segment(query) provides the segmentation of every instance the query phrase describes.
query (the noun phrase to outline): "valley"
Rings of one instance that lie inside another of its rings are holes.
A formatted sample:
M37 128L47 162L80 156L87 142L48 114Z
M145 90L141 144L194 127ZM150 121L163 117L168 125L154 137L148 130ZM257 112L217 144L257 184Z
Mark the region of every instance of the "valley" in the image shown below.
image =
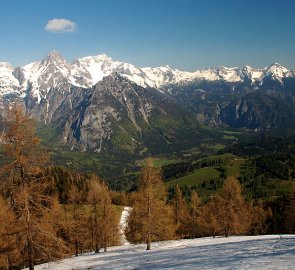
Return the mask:
M294 48L295 0L249 0L245 1L195 0L102 0L96 1L74 0L2 0L0 13L0 270L18 270L173 269L177 270L188 269L268 269L281 270L294 268L295 236L295 79Z
M241 69L224 67L189 73L166 67L137 69L133 65L115 61L105 55L79 59L70 64L56 51L52 51L41 61L14 70L9 64L1 64L0 73L0 102L2 106L1 116L5 117L5 110L13 104L19 104L33 117L39 121L37 135L41 137L42 142L51 152L53 164L83 173L96 173L117 190L132 190L136 188L138 175L146 157L154 157L156 166L162 167L165 181L170 189L177 183L181 186L199 190L205 197L222 185L222 180L229 176L235 176L242 180L251 197L265 197L268 192L253 191L250 184L245 179L256 174L257 158L267 159L276 153L284 153L286 145L276 144L280 140L288 140L294 134L293 119L295 77L293 72L277 64L258 70L247 66ZM290 171L283 176L271 170L266 177L272 181L262 180L263 186L272 186L279 191L273 194L280 196L289 189L287 182L293 178L293 166L281 169ZM228 153L234 154L231 158L208 165L201 164L203 159L220 159ZM258 150L266 144L274 146L267 149ZM280 166L283 161L275 159L275 166ZM293 140L289 146L292 160ZM261 184L261 177L257 173L256 177Z

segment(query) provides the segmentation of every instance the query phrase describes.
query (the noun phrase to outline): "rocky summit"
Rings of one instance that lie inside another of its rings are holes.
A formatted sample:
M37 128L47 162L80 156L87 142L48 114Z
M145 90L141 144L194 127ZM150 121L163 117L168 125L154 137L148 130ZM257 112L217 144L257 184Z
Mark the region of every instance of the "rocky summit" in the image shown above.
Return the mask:
M42 60L20 67L15 68L5 62L0 62L0 114L4 115L5 110L15 103L20 103L31 116L54 127L58 140L72 149L101 153L103 151L137 153L158 153L192 146L204 138L212 135L201 125L217 126L261 130L273 128L295 128L294 106L295 98L295 73L276 63L260 70L247 66L240 68L219 67L191 72L181 71L167 66L138 68L131 64L115 61L106 55L91 56L78 59L69 64L57 51L52 51Z

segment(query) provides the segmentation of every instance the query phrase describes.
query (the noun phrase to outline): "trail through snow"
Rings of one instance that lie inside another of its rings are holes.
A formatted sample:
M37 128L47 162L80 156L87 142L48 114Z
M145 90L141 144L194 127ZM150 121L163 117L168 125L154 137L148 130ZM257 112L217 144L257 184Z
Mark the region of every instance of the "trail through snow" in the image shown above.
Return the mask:
M124 232L127 225L127 220L129 216L131 209L131 207L124 207L123 211L122 212L119 225L120 227L120 231L122 236L122 240L121 241L123 245L127 245L130 243L127 240L125 235Z

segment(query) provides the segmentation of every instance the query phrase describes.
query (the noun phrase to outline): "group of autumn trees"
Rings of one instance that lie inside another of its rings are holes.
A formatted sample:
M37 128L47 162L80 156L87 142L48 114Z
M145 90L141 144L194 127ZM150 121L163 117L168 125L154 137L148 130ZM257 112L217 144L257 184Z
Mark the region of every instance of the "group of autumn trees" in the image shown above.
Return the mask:
M233 177L228 178L224 183L221 191L211 196L206 204L202 204L198 194L193 190L189 202L185 199L179 186L176 186L174 196L171 202L167 202L167 193L162 179L161 170L153 167L151 160L148 160L146 167L142 170L139 187L129 219L126 234L128 240L133 243L137 243L146 242L148 251L151 247L151 242L168 239L183 238L192 238L204 236L212 236L223 235L225 236L243 234L255 234L264 233L266 229L266 221L271 215L270 210L265 210L260 203L246 203L243 197L240 183Z
M111 203L110 190L97 176L93 175L88 179L86 192L80 189L75 185L71 185L67 193L67 204L61 205L54 181L52 170L46 168L49 164L49 154L40 144L40 140L35 135L34 120L24 115L20 109L11 110L2 138L4 153L0 170L0 269L19 269L26 267L33 270L35 264L59 258L69 254L77 254L86 250L93 250L98 253L101 247L106 251L107 247L119 243L118 215Z
M161 169L153 167L152 160L149 159L142 170L138 187L138 191L133 194L132 204L133 208L129 217L128 224L125 233L128 240L133 243L139 243L146 242L148 251L151 247L151 242L162 240L182 238L193 238L207 236L223 236L227 237L230 235L253 235L269 233L295 233L295 189L291 190L288 196L281 198L282 203L278 204L275 199L271 204L265 203L261 200L254 200L246 201L243 196L241 183L235 177L228 177L224 182L220 190L207 198L204 203L194 189L189 197L184 195L180 187L176 185L172 198L168 199L167 192L163 180ZM273 227L277 222L281 223L279 231L275 231Z

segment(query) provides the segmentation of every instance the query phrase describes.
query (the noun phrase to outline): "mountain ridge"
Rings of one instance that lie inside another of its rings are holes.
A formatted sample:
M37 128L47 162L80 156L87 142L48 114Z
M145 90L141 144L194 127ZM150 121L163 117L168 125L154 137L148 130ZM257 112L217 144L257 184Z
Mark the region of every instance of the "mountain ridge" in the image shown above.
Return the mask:
M191 72L186 72L166 66L151 68L138 68L131 64L113 60L107 55L90 56L76 59L70 64L56 51L52 51L42 60L20 67L14 68L7 62L0 63L0 115L4 113L15 102L21 103L29 114L43 122L52 124L58 130L59 140L73 149L84 151L91 150L99 153L104 150L112 151L117 147L123 151L135 153L171 151L179 146L190 147L194 144L189 142L189 137L194 138L190 141L199 144L205 133L200 123L211 126L217 126L261 130L276 128L295 128L295 73L276 63L262 69L256 69L249 66L228 68L224 66Z
M55 87L62 81L78 87L88 88L93 86L114 71L143 87L152 87L160 90L164 90L171 85L204 80L211 81L240 82L249 79L252 83L257 82L263 85L263 80L269 76L280 81L286 77L295 77L295 72L284 67L277 63L274 63L267 67L258 69L248 66L243 66L242 68L234 67L229 68L222 66L215 68L209 68L192 72L184 71L167 66L139 68L131 64L113 60L113 59L105 54L94 56L90 56L74 59L70 64L56 51L51 51L47 56L40 61L33 62L25 66L13 68L8 62L0 62L0 95L10 94L11 92L18 93L20 97L24 97L27 89L31 84L31 95L39 101L45 97L47 92L50 87ZM10 84L12 89L9 91Z

